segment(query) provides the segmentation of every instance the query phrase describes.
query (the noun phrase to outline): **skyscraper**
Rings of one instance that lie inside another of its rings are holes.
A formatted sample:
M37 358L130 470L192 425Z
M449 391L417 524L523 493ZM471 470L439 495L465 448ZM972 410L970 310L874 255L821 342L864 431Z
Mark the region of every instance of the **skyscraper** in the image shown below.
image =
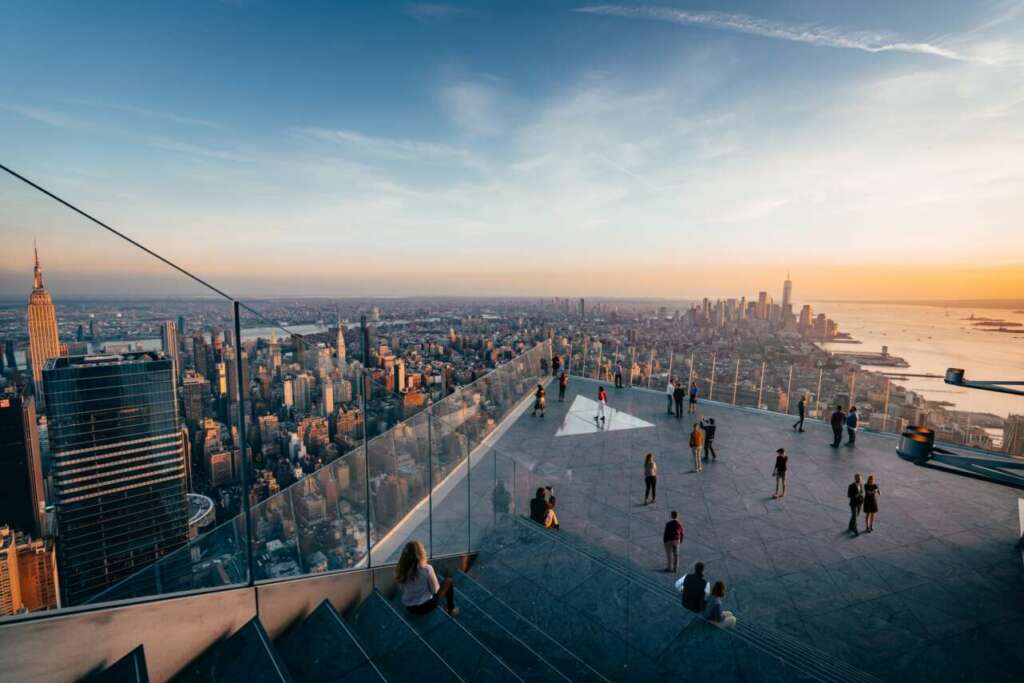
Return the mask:
M792 313L792 283L788 271L787 276L783 286L782 309L784 313Z
M122 355L61 357L49 360L43 374L58 526L58 560L63 604L77 605L184 544L188 537L188 512L186 494L186 465L175 396L172 361L149 352Z
M33 397L20 392L0 393L0 524L6 524L17 530L40 536L46 534L45 497L43 482L39 438Z
M160 329L162 346L165 354L172 360L173 366L173 376L177 384L182 372L182 368L180 350L180 345L178 337L177 327L174 321L170 320L165 320L161 325Z
M767 292L761 291L758 295L758 299L756 309L756 315L757 319L764 320L768 318L768 301Z
M339 315L337 326L336 346L337 358L339 364L343 364L346 360L346 349L344 333L345 331L344 326Z
M16 544L14 532L8 527L0 525L0 616L8 616L24 611L20 590Z
M1004 423L1003 447L1009 456L1016 457L1024 457L1024 415L1016 415L1010 414Z
M210 371L209 348L201 331L197 331L192 337L193 355L193 364L197 373L208 379L211 378Z
M56 314L50 293L45 289L37 249L35 255L33 290L30 296L27 314L29 338L29 351L33 380L37 396L43 396L42 383L43 379L42 371L47 359L60 355L60 347Z

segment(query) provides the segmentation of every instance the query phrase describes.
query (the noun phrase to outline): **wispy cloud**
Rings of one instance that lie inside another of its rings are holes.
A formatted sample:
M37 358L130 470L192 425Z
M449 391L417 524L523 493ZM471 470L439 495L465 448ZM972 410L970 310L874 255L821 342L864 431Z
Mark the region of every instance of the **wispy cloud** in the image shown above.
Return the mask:
M403 139L370 136L351 130L310 127L296 129L300 134L317 139L351 146L377 156L406 160L419 159L429 157L467 157L467 152L460 148L440 143Z
M871 53L898 52L927 55L960 61L986 61L953 50L943 46L924 42L908 42L885 33L849 31L836 27L827 27L810 24L791 24L744 14L713 12L696 12L682 9L612 5L602 5L577 8L574 12L669 22L682 25L698 26L817 46L859 50Z
M209 120L162 111L147 108L128 104L87 99L71 98L65 101L75 104L107 109L180 124L220 129L224 129L222 125Z
M99 123L69 115L55 109L17 103L8 103L0 102L0 111L7 111L56 128L79 131L95 135L99 135L126 143L142 145L175 153L214 160L240 162L247 161L246 157L231 150L196 144L158 134L136 131Z

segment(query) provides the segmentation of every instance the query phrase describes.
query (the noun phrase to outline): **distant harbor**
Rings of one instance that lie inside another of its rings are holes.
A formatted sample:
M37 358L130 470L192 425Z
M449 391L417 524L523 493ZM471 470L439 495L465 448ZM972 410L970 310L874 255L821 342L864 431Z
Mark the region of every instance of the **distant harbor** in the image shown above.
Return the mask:
M901 357L891 355L888 351L888 347L883 345L880 352L833 352L833 357L847 361L855 362L861 365L881 367L894 367L905 368L910 367L909 363Z

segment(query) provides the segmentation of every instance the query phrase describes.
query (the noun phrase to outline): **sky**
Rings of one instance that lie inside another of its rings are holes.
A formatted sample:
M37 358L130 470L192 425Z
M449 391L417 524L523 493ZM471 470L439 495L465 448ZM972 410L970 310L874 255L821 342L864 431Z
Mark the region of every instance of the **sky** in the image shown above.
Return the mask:
M733 296L777 288L790 271L796 298L1024 298L1024 1L678 2L595 4L584 2L365 3L184 0L173 3L12 2L0 5L0 161L236 296L484 295L670 297ZM55 297L182 295L202 291L178 274L2 173L0 177L0 298L24 298L30 288L33 238Z

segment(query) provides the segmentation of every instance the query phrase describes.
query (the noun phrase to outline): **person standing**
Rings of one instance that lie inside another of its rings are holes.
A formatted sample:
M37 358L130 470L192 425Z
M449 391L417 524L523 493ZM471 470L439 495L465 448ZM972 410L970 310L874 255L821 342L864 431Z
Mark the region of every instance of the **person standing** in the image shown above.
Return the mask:
M803 425L804 425L806 406L806 397L801 395L798 405L798 421L793 425L793 429L799 432L804 432Z
M682 604L684 608L699 614L705 609L707 599L710 594L710 585L704 576L704 566L703 562L697 562L692 572L685 575L675 582L675 588L682 593Z
M864 505L863 509L866 519L866 532L873 532L875 518L878 511L878 504L877 499L881 494L878 485L876 484L874 474L868 476L867 481L864 487Z
M678 567L679 548L684 538L684 528L681 521L679 520L677 511L673 510L670 514L671 519L666 523L663 534L663 541L666 557L667 565L665 571L675 573Z
M848 436L848 441L846 445L851 447L855 445L856 432L858 427L859 421L855 406L852 406L849 413L846 417L846 425Z
M704 441L703 460L707 462L709 455L717 461L717 455L714 450L713 443L716 432L716 426L714 418L709 417L705 418L701 417L700 424L704 434Z
M686 394L686 390L683 384L680 380L676 380L675 384L675 388L673 396L675 404L675 414L677 419L681 419L683 412L683 405Z
M597 412L594 419L602 428L604 426L606 419L607 393L602 385L600 386L598 392L598 405Z
M787 485L788 457L783 447L776 450L776 459L772 474L775 478L776 484L775 492L773 498L779 499L785 496Z
M854 475L854 481L848 487L848 496L851 515L848 530L852 532L855 536L859 535L857 524L857 518L861 511L865 498L865 491L862 482L860 473Z
M676 388L676 385L674 380L670 378L668 381L665 392L667 400L667 414L673 415L674 396Z
M546 393L543 385L538 384L535 393L535 402L531 416L536 416L538 409L540 412L542 419L545 415L546 399Z
M698 423L694 423L689 439L689 444L693 452L695 466L694 467L694 472L702 472L702 467L701 454L703 449L704 435L700 428Z
M563 369L559 377L559 402L564 402L568 381L568 376Z
M835 410L830 417L830 424L832 428L834 438L832 445L833 448L839 448L842 438L842 431L846 420L846 416L843 412L841 406L837 405Z
M656 498L657 468L654 453L648 453L645 458L644 467L645 494L644 501L644 505L648 504L648 497L650 498L650 502L654 503Z
M560 356L556 354L553 358L552 363L552 376L558 376L561 365L561 360Z
M615 388L623 388L623 370L622 366L621 361L617 361L614 370Z
M699 388L696 381L692 381L689 390L689 407L688 414L694 414L696 409L698 393L699 393Z

